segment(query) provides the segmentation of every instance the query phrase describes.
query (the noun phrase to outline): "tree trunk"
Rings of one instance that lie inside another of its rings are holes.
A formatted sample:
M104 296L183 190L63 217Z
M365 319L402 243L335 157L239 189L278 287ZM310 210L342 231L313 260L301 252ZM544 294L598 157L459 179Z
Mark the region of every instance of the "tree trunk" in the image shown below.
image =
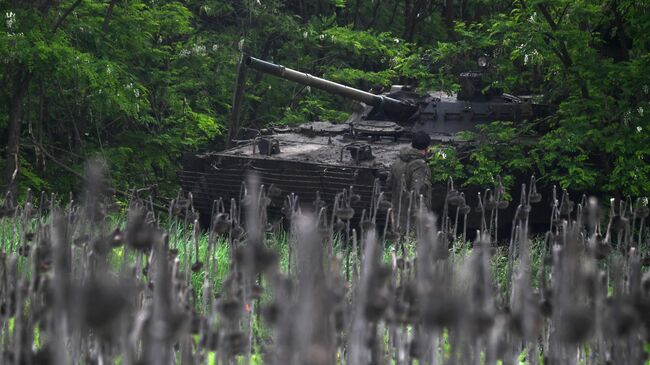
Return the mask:
M112 17L114 8L118 0L112 0L107 9L102 25L102 31L106 33L109 29L109 24Z
M391 25L394 24L395 18L397 14L397 9L400 2L396 0L395 2L391 13L389 22L387 24Z
M358 26L359 18L360 4L361 0L356 0L354 8L353 21L353 23L352 28L356 30Z
M31 78L31 74L26 70L19 70L14 77L13 85L14 95L10 98L9 113L8 138L5 172L5 182L7 191L12 193L12 199L16 199L16 195L18 191L17 186L17 178L19 171L21 123L22 119L22 108L24 99L25 99Z
M557 49L552 48L564 66L567 72L570 72L575 78L583 98L588 99L590 98L590 96L587 85L583 78L578 73L573 70L573 61L565 43L561 40L556 38L555 34L559 29L558 23L555 22L548 7L544 4L537 4L537 8L542 14L553 33L552 38L557 41ZM544 40L549 44L550 40Z
M377 0L374 7L373 8L372 14L370 18L371 19L369 24L366 26L366 30L368 30L373 27L374 27L375 21L376 21L379 8L382 3L380 0Z
M453 40L455 39L454 24L454 4L453 0L445 0L444 3L444 10L443 8L445 22L447 29L448 39Z
M404 20L404 27L402 35L402 38L406 38L410 26L412 7L412 2L409 0L405 0L404 3L404 12L403 16Z
M228 148L232 147L240 129L240 118L241 106L243 99L246 77L246 69L244 57L244 53L242 52L239 59L237 73L237 78L234 92L233 93L233 100L231 116L231 121L226 144Z
M245 121L253 121L257 119L257 114L262 101L253 99L248 103L249 110L245 116ZM273 43L273 39L277 35L271 32L265 40L260 53L260 58L264 60L268 59L270 54ZM261 72L256 72L251 83L253 85L259 85L265 75ZM258 97L262 97L268 90L267 88L260 96ZM242 126L240 120L240 127Z

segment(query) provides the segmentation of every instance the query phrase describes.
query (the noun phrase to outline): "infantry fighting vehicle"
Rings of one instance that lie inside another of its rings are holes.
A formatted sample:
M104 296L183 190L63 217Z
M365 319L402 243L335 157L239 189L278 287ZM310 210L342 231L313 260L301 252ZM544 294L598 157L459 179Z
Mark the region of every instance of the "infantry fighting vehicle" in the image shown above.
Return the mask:
M342 96L358 102L358 109L345 121L313 121L295 126L271 127L229 149L185 156L180 178L183 189L193 194L195 205L203 216L209 216L215 200L221 198L226 202L241 199L242 185L249 171L255 171L265 186L273 186L276 192L269 207L270 214L279 216L287 194L295 193L303 203L310 203L318 198L331 206L337 193L352 187L359 203L354 215L358 218L364 208L369 208L376 181L385 181L390 164L397 159L400 149L409 145L413 133L423 131L430 135L434 143L457 144L455 137L456 132L475 130L477 124L499 120L515 122L542 117L549 113L546 106L533 103L530 99L499 92L484 92L480 72L467 72L460 75L461 91L451 95L441 92L419 92L409 86L394 85L386 92L377 94L357 89L251 57L246 57L244 65L258 71ZM435 202L445 202L446 185L434 187L432 196L436 210ZM486 66L487 59L479 59L479 66ZM468 201L477 195L468 194Z

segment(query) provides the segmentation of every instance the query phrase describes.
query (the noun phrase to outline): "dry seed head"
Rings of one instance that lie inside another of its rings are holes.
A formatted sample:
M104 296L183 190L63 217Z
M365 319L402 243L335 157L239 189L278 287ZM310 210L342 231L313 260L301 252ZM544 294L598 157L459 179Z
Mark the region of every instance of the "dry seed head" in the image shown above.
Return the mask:
M364 231L370 231L375 229L375 223L369 220L363 220L365 221L361 222L361 226Z
M203 263L199 261L197 261L192 264L191 269L192 272L197 272L201 271L203 267Z
M379 209L384 211L392 208L392 204L390 201L383 199L379 202L378 207Z
M450 205L455 206L463 205L464 203L464 198L457 194L453 195L448 196L447 201Z
M469 214L471 211L471 207L468 205L462 205L460 206L459 206L458 210L460 214L465 215Z
M346 225L344 221L339 218L338 217L333 227L333 229L335 232L339 232L344 230L346 227Z
M639 205L636 209L635 214L637 217L643 219L643 218L647 218L650 212L650 207L647 206L649 205Z
M119 228L116 228L113 232L110 238L110 243L112 247L119 247L123 245L123 234Z
M385 238L386 240L395 242L399 240L400 238L400 234L394 231L388 231L387 233L386 231Z
M354 214L354 209L350 207L341 207L337 209L336 214L340 219L345 220L349 220L353 218Z

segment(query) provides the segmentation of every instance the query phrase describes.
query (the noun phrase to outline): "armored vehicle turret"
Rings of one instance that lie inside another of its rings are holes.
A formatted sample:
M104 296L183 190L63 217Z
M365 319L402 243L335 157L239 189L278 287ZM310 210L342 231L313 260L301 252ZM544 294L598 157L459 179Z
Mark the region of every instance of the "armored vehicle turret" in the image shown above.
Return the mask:
M270 205L270 214L279 216L286 194L295 193L304 204L318 199L331 205L336 194L351 187L360 198L355 214L360 215L363 210L370 207L373 193L377 190L376 181L383 182L392 162L397 159L400 149L409 145L412 134L421 131L429 134L434 143L461 145L454 135L458 132L475 130L477 124L499 120L516 122L546 116L549 112L548 107L532 103L530 99L493 91L485 92L482 86L480 72L461 73L461 90L457 95L440 92L418 92L412 86L394 85L386 92L377 94L357 89L251 57L246 57L245 64L248 68L352 99L358 103L358 110L352 113L346 121L310 121L294 126L270 127L228 149L184 156L183 169L179 174L183 189L193 194L195 205L203 215L210 216L214 200L221 198L226 202L241 199L242 184L250 171L256 172L265 186L274 186L275 195ZM446 186L434 187L432 197L434 202L444 202ZM467 196L477 196L468 192Z

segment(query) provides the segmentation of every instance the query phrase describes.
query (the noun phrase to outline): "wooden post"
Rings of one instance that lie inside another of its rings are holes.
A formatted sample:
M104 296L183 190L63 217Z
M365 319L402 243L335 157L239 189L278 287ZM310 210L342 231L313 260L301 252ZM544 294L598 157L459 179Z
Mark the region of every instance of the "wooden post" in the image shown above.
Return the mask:
M241 106L245 87L246 75L246 67L244 63L244 53L242 49L239 59L238 64L237 78L233 95L233 99L231 117L231 121L228 134L227 144L227 148L233 147L233 141L236 137L240 127L240 120Z

